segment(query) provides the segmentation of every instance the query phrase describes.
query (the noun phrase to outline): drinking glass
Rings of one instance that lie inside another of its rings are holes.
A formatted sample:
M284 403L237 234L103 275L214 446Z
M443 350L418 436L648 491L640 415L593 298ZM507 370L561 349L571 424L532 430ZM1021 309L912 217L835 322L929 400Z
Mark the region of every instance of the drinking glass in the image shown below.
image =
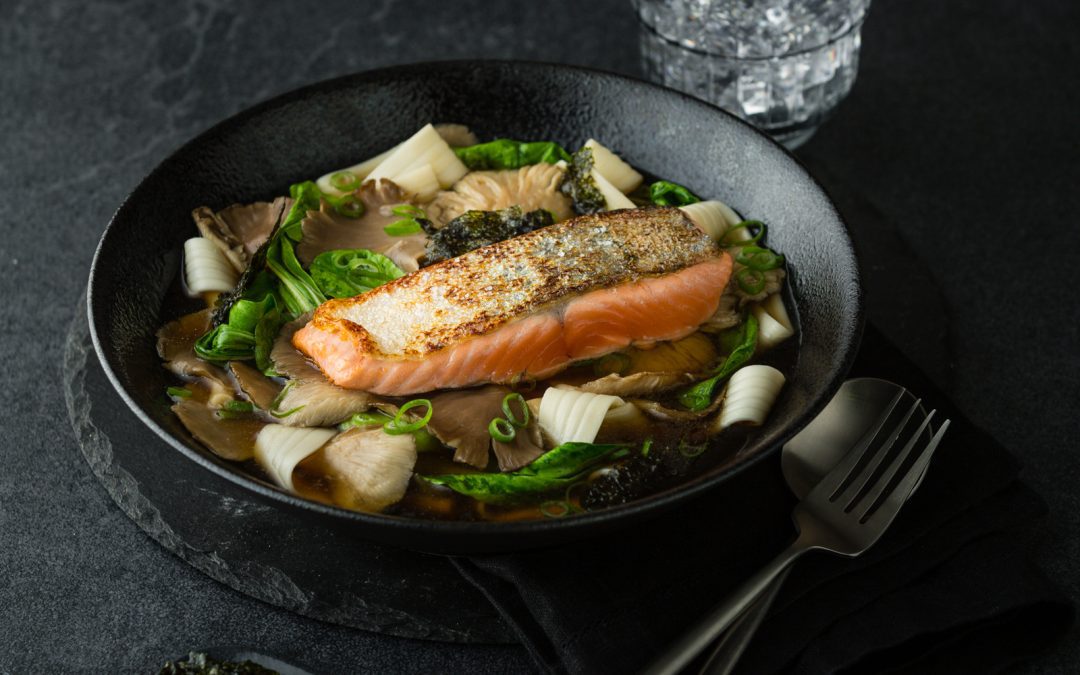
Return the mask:
M633 0L642 23L641 48L647 77L715 104L761 128L792 150L807 141L848 93L856 79L860 42L860 29L871 0Z

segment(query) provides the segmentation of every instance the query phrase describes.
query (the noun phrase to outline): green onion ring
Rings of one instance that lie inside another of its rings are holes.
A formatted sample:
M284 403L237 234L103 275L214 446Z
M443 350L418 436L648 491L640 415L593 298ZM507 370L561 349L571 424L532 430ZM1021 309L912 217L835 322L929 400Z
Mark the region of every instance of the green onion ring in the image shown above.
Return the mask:
M497 441L507 443L513 441L516 436L516 429L508 420L501 418L493 418L489 424L488 429L490 436Z
M736 281L741 289L749 295L756 295L765 289L765 281L764 274L760 271L749 268L745 268L736 273Z
M345 170L334 173L330 177L330 184L336 189L343 192L352 191L359 187L360 182L359 179L353 172Z
M693 458L702 454L707 449L707 444L693 445L686 443L685 440L679 442L679 451L684 457Z
M565 501L552 500L542 503L539 508L540 512L545 516L552 518L557 518L564 517L570 514L571 510L571 506Z
M427 218L426 212L421 208L417 206L409 204L403 204L391 209L391 212L396 215L412 218Z
M420 232L424 229L416 219L406 218L394 222L384 227L384 232L391 236L404 236Z
M766 229L765 224L757 220L745 220L728 229L720 239L719 244L721 247L744 246L748 246L756 244L765 235ZM727 241L728 236L738 230L743 229L749 230L752 226L759 228L757 233L752 235L751 239L740 241Z
M745 246L735 255L735 261L748 267L760 271L764 271L780 267L784 262L783 256L778 255L770 250L755 246Z
M502 410L507 420L512 426L521 428L528 426L530 419L530 409L523 396L519 393L514 392L507 395L502 402ZM517 402L522 412L522 417L518 418L514 413L511 407L511 402Z
M653 438L649 437L645 439L642 445L641 454L643 457L647 457L653 443Z
M253 404L247 401L235 400L231 400L224 404L224 409L232 412L241 413L252 412L254 408Z
M415 432L427 425L431 418L433 413L433 408L431 402L427 399L414 399L401 406L391 421L387 422L383 425L384 432L390 435L398 435ZM403 415L409 410L421 406L427 406L427 413L421 418L409 423L404 423L404 419Z
M344 431L354 427L362 427L381 426L388 422L388 415L380 411L373 412L365 411L354 413L350 418L338 425L339 430Z
M359 218L365 213L366 208L363 202L350 195L346 195L333 203L335 211L340 215L354 219Z

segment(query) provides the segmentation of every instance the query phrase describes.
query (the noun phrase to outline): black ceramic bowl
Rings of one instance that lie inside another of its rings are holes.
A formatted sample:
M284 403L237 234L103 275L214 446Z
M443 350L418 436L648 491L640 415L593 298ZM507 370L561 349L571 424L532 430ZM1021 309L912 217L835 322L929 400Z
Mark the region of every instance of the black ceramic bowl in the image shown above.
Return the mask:
M191 459L190 472L175 479L197 484L203 471L215 472L278 506L307 512L319 526L344 527L361 537L420 550L450 552L494 552L546 545L624 527L735 480L744 468L774 453L821 409L842 382L857 348L862 313L858 267L844 223L823 190L792 156L762 133L716 108L671 90L621 76L573 67L532 63L475 61L420 64L362 73L310 86L276 98L218 124L167 158L137 186L112 219L98 246L89 281L88 310L95 348L109 378L134 413L177 451ZM508 523L441 522L356 513L303 500L243 472L216 457L195 441L169 410L164 391L171 382L155 352L155 330L179 311L162 303L178 271L182 242L196 232L189 215L193 208L263 200L285 193L289 185L372 156L401 141L429 121L466 123L482 138L551 139L576 148L590 136L599 139L636 167L687 185L699 194L724 201L741 213L769 223L769 245L785 254L792 267L792 290L801 324L798 361L774 410L743 459L733 466L701 475L676 488L621 507L555 520Z

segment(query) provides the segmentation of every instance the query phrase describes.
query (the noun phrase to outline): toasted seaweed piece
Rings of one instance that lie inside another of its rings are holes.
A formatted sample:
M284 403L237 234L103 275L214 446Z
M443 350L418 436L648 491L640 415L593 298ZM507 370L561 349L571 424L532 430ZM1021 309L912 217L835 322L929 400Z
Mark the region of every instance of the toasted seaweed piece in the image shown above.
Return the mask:
M174 661L167 661L159 672L159 675L277 675L277 671L266 668L259 664L249 660L238 662L224 661L211 658L206 653L198 652L191 652L186 659Z
M259 279L260 275L265 269L267 252L272 241L281 227L288 203L283 201L277 214L275 223L266 240L262 243L251 257L235 288L231 292L220 294L212 314L211 326L215 327L228 322L230 309L235 302L245 296L253 287L267 285L269 278L268 274Z
M580 215L597 213L606 209L607 201L591 175L594 164L591 148L583 147L573 154L565 172L560 190L572 200L574 211Z
M425 262L425 266L459 256L475 249L509 239L553 224L555 217L549 212L541 208L524 214L520 207L515 206L498 211L468 211L450 222L443 228L434 232L430 237Z

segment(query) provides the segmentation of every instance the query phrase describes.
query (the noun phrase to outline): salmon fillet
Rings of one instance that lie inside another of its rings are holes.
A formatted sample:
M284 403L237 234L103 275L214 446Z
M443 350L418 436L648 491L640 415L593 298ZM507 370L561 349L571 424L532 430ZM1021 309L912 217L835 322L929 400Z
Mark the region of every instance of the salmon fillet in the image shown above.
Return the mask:
M294 335L292 344L308 355L336 385L387 395L406 395L438 389L464 387L488 382L507 383L523 377L541 379L564 369L574 361L603 355L630 345L677 339L692 333L715 312L732 270L732 259L676 208L643 208L583 216L477 250L418 271L353 298L328 301L317 309L311 321Z

